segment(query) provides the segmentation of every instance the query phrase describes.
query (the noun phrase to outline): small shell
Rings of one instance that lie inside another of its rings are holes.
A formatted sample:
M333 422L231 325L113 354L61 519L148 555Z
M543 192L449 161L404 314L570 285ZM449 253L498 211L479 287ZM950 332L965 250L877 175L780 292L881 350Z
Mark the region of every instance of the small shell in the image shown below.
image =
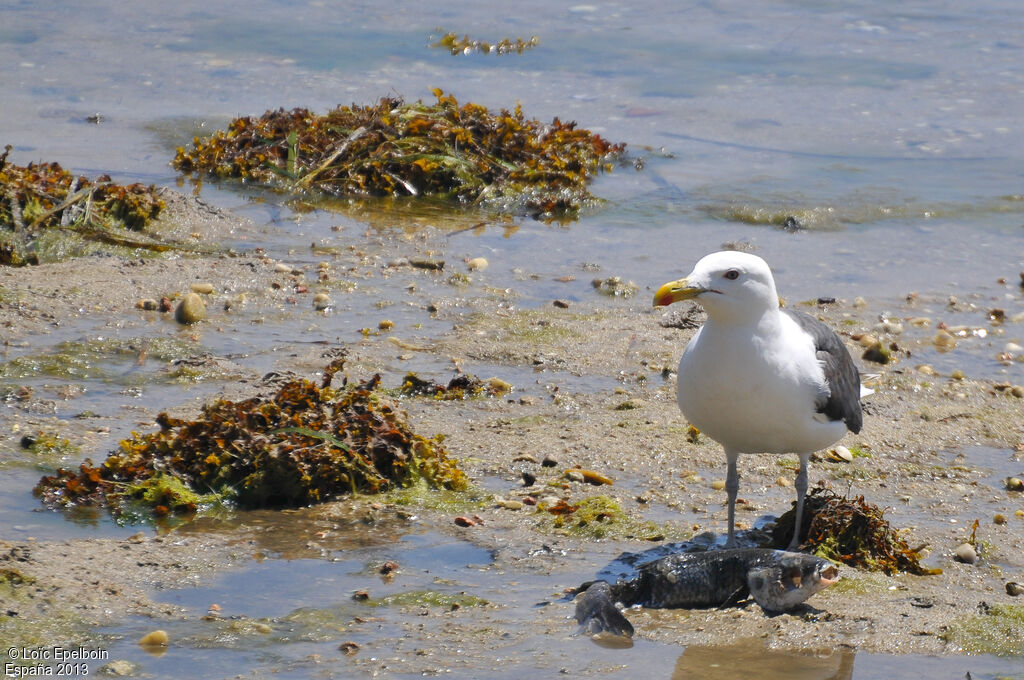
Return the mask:
M830 451L829 450L828 455L831 460L849 463L853 461L853 456L851 452L847 447L841 445Z
M977 562L978 556L974 547L968 543L963 543L954 550L954 559L960 562L968 564L973 564Z

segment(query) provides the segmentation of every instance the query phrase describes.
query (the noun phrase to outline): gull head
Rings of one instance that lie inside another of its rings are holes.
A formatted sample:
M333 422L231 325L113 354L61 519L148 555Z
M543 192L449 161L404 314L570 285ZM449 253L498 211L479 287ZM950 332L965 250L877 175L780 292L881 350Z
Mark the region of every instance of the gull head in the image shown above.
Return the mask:
M779 308L778 297L770 268L764 260L752 254L730 251L722 251L707 255L697 262L692 271L684 278L664 284L655 292L654 305L661 306L684 300L695 299L704 307L711 319L731 320L757 319L766 311Z

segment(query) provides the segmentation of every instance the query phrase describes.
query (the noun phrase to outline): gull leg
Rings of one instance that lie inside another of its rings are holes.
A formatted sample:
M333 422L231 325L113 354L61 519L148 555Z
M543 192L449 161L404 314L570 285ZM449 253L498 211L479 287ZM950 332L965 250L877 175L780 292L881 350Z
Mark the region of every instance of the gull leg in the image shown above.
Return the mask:
M726 548L731 548L735 546L734 528L735 506L739 485L739 476L737 468L737 462L738 454L727 451L726 453L728 465L726 484L726 489L728 497L728 531L727 535Z
M800 454L801 464L795 483L795 487L797 494L797 504L795 516L794 533L787 550L795 550L799 544L798 538L801 530L805 495L808 487L808 475L807 470L809 462L810 454Z

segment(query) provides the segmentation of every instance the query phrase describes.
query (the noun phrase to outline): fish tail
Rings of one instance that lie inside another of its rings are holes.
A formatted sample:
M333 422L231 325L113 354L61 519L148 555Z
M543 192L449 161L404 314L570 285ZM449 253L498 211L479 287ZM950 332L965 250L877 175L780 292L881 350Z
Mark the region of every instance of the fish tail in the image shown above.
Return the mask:
M602 581L596 581L590 585L577 601L575 617L580 626L580 632L592 635L604 632L631 638L635 632L632 625L615 605L608 582Z

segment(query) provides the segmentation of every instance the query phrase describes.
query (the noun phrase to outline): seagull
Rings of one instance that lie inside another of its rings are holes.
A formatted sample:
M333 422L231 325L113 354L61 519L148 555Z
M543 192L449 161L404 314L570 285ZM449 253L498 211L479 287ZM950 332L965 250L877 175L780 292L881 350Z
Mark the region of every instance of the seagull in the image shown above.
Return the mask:
M748 253L724 251L710 254L698 261L688 277L662 285L654 295L655 307L693 298L706 309L707 319L685 348L677 372L677 402L684 416L696 428L723 446L727 461L728 529L726 547L735 547L734 526L735 504L739 486L737 460L740 453L798 454L801 462L795 485L797 496L795 531L788 549L796 549L808 482L807 468L811 454L835 444L848 430L857 434L863 425L860 398L871 390L861 391L859 372L842 340L825 324L806 314L781 308L772 273L764 259Z

